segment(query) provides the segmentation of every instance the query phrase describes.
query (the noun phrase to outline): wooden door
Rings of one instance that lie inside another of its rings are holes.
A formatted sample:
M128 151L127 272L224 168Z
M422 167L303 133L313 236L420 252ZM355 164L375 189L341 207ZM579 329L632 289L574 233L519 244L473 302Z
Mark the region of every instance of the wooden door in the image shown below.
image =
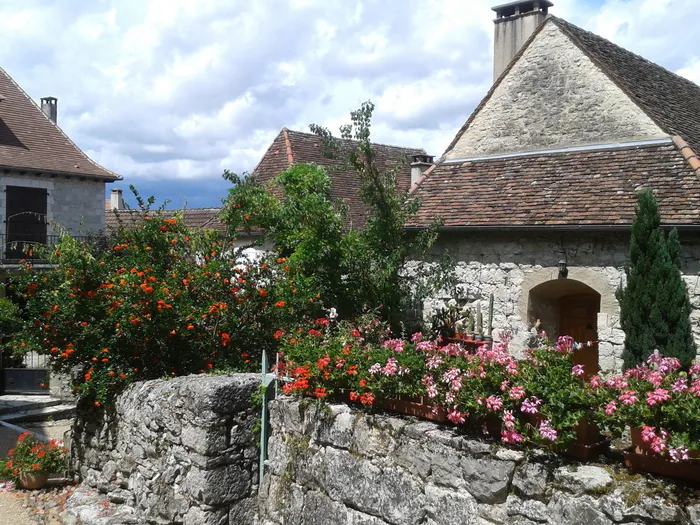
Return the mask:
M578 295L574 296L565 296L559 300L559 310L560 314L559 325L559 335L571 335L575 341L583 344L583 348L575 352L573 361L577 364L583 364L586 376L591 376L597 374L599 369L597 336L597 315L600 309L600 297L596 295ZM592 342L592 346L586 346L588 341Z
M47 211L47 189L13 186L6 186L6 259L21 259L27 257L27 249L33 244L45 244L47 235L46 215Z

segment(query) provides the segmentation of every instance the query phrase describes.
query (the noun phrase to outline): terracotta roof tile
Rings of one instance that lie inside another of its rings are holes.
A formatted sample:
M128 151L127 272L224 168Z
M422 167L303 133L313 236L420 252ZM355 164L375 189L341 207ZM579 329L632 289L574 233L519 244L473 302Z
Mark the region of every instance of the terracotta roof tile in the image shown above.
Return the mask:
M63 133L57 125L47 118L41 110L4 70L0 69L0 94L4 98L0 103L0 167L24 170L32 170L92 177L109 181L117 180L119 176L92 161Z
M443 164L436 167L414 194L423 204L413 226L426 227L436 218L442 218L446 227L581 226L629 225L633 219L637 191L642 188L652 188L658 200L664 225L700 225L700 179L674 144L660 146L523 156L455 164Z
M347 222L349 227L361 227L366 220L367 208L361 201L359 195L360 181L356 172L342 169L343 163L338 160L330 159L323 154L319 137L314 134L288 130L283 128L252 173L263 183L268 183L295 163L313 163L327 168L331 181L331 192L333 200L342 200L348 207L348 218ZM402 166L397 175L397 182L400 189L406 191L410 189L411 171L410 164L412 155L425 154L425 150L373 144L379 165L389 169L398 165Z
M184 222L187 226L197 229L205 229L221 231L226 231L225 225L218 218L222 208L192 208L190 209L165 211L165 215L178 213L182 213ZM127 228L129 228L141 223L144 215L141 210L128 209L130 210L107 210L105 217L105 224L106 230L111 231L118 229L120 224Z

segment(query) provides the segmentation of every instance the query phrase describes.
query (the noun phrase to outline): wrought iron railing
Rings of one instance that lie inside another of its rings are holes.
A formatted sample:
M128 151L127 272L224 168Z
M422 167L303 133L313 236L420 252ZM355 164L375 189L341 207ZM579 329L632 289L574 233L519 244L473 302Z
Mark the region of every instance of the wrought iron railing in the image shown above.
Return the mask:
M0 234L0 262L3 264L17 264L23 261L30 261L34 263L46 261L46 249L54 247L60 243L61 235L50 235L18 234L10 233L8 234ZM81 243L93 245L106 245L107 237L95 235L96 236L71 236Z

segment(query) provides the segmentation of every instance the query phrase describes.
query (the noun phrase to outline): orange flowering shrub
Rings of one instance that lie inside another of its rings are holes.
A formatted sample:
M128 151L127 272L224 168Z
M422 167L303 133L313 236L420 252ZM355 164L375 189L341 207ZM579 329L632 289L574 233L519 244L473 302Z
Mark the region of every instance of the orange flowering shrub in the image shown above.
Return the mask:
M277 256L260 256L255 262L242 259L242 250L216 232L199 232L188 229L178 218L172 219L145 209L135 228L125 228L109 240L108 246L85 246L66 236L48 257L56 266L55 270L43 272L28 270L12 278L11 292L24 309L25 325L10 343L16 352L36 351L49 356L53 370L72 373L74 390L82 400L99 406L132 381L218 370L259 370L262 349L275 351L281 335L292 331L307 318L314 318L321 306L315 292L302 280L293 278L294 268Z

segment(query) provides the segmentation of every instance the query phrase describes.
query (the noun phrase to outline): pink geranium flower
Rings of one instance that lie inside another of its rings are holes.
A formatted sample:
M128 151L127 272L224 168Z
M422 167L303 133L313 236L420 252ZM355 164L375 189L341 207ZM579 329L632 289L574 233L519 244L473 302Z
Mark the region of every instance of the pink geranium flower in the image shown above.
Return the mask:
M522 404L521 409L522 412L530 414L537 414L539 411L539 407L543 401L534 396L532 396L524 401Z
M551 420L546 420L540 423L539 431L540 435L545 439L552 441L556 441L558 437L558 433L551 425Z
M503 407L503 403L500 398L493 396L487 397L486 404L487 410L491 411L496 412L500 411Z
M647 404L650 406L654 406L658 404L662 403L671 399L671 397L668 391L664 389L657 388L652 392L647 392Z
M633 390L622 390L622 392L618 399L622 404L627 405L632 405L638 401L637 392Z

